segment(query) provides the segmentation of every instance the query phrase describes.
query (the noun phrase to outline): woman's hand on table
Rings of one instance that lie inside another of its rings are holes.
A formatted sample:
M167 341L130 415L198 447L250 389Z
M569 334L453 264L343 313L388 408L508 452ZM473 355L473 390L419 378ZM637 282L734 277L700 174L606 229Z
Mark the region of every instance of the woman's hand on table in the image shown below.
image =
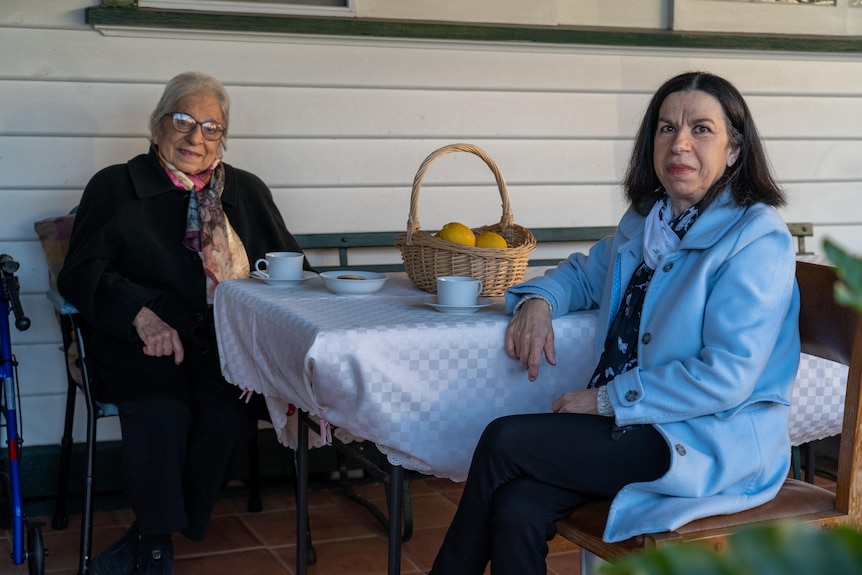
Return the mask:
M597 397L598 391L597 387L589 389L573 391L565 393L556 399L552 404L552 411L555 413L575 413L599 415Z
M169 356L173 355L175 364L180 365L184 358L184 349L179 336L175 329L166 323L154 312L148 308L144 307L138 313L133 321L133 325L144 346L145 355L156 357Z
M532 299L523 304L509 323L505 332L504 343L505 350L509 356L521 362L527 370L530 381L534 381L537 377L543 354L550 365L556 365L553 328L548 304L541 299Z

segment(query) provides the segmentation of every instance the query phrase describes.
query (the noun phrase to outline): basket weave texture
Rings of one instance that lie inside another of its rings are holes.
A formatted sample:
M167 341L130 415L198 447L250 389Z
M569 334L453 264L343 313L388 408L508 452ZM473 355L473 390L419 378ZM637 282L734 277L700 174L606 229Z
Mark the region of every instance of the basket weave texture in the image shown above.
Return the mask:
M396 237L395 246L400 249L405 270L416 287L433 293L437 291L436 278L449 275L468 276L479 279L483 285L482 296L502 296L507 288L520 282L525 274L530 253L536 248L536 239L530 231L514 223L506 183L496 163L480 148L472 144L456 143L439 148L430 154L422 163L414 179L411 196L407 232ZM499 223L472 229L478 235L486 231L493 231L506 239L509 249L481 248L463 245L441 239L421 230L418 217L418 204L422 180L431 163L441 156L456 151L472 153L481 158L494 174L502 202L502 216Z

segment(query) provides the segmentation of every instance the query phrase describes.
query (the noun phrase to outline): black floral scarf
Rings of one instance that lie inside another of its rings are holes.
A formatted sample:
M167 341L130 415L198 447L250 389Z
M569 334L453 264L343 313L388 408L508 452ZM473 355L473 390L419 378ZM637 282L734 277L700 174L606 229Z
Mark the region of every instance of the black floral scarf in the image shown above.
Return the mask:
M655 270L642 262L631 278L616 315L606 337L603 353L589 382L588 388L604 386L616 376L635 367L638 362L638 339L642 310L647 291ZM675 217L671 218L667 225L681 240L697 219L701 212L701 202L688 208ZM672 208L666 194L659 202L661 205L649 217L657 216L660 221L665 221L672 212L665 211ZM644 245L645 252L651 247Z

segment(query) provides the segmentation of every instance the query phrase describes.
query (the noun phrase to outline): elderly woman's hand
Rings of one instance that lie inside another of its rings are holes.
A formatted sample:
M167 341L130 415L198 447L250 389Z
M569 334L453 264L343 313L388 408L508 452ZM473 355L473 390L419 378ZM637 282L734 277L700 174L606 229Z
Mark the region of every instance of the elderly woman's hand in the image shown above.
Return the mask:
M520 361L528 371L529 380L534 381L537 377L543 354L550 365L556 365L553 328L548 304L540 299L533 299L524 303L509 323L505 335L504 342L505 350L509 356Z
M145 307L136 316L132 323L144 345L144 354L150 356L157 357L173 355L175 364L180 365L184 358L184 349L179 336L177 332L150 309Z
M597 398L598 392L597 388L581 390L568 392L557 398L552 404L552 411L555 413L575 413L599 415Z

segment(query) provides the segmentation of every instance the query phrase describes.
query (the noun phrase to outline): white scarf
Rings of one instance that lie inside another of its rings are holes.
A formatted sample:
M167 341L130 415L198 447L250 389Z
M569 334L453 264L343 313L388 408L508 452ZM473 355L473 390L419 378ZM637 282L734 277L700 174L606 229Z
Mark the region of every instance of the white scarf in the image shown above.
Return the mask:
M678 248L681 239L670 225L674 218L673 210L667 195L655 203L645 222L643 245L644 261L651 270L656 270L665 255L675 252ZM691 220L697 218L698 210L687 209L676 226L677 228L686 229L692 224Z

